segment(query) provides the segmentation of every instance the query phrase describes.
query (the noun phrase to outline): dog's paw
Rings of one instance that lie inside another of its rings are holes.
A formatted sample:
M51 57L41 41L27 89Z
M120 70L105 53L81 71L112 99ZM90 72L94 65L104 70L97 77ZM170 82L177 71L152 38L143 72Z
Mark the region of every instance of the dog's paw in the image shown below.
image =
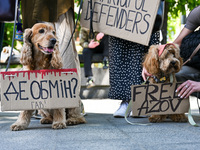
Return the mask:
M170 115L170 119L175 122L187 122L188 120L186 116L184 115L186 114L173 114L175 115Z
M69 125L74 125L86 123L86 121L84 117L79 117L77 118L69 118L66 120L66 124Z
M42 118L40 121L41 124L52 124L53 120L50 118Z
M55 129L63 129L67 127L65 123L60 122L56 122L52 124L52 128Z
M20 125L14 124L10 126L10 128L12 131L16 131L25 130L27 127L24 125Z
M153 115L148 118L151 123L156 123L163 122L166 118L166 116L164 115Z

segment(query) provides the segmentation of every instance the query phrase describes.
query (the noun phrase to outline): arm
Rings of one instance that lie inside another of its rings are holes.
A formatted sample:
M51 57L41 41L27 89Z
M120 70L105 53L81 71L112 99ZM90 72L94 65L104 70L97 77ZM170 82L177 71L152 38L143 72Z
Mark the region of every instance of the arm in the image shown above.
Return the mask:
M180 48L181 45L181 41L182 43L183 38L192 32L194 31L188 29L184 27L181 31L177 38L175 39L173 43L178 44Z
M199 26L200 26L200 14L199 16L200 10L200 6L199 6L195 8L190 12L190 13L187 18L187 20L185 26L182 30L178 36L175 40L174 43L179 45L180 47L183 38L192 32Z

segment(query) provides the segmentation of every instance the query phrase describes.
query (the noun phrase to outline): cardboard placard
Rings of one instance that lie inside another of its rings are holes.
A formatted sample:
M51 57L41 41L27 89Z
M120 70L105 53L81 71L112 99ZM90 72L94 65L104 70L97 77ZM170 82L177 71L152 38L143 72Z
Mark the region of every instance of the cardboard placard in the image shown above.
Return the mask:
M181 83L164 83L160 84L153 84L137 85L131 86L131 91L133 104L132 109L133 116L149 115L154 114L179 114L188 112L189 106L189 102L188 98L186 99L182 99L178 96L176 92L175 92L177 88Z
M79 107L79 95L77 85L80 84L78 79L77 70L75 69L57 69L53 70L42 70L20 71L0 72L1 78L1 107L2 111L19 110L24 110L45 109L68 108Z
M127 40L145 45L148 45L153 28L158 9L160 2L160 0L93 0L93 29L96 31L102 32L106 34L121 38ZM83 27L90 28L90 0L84 0L82 13L81 14L81 26Z

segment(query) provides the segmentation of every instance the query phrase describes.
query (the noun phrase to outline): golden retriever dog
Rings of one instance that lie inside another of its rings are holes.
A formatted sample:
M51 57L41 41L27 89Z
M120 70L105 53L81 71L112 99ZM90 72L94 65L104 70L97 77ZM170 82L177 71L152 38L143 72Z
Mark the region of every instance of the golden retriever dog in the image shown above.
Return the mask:
M31 28L26 29L24 35L24 43L22 48L20 61L26 70L30 70L51 69L61 69L62 67L62 61L58 48L58 42L57 40L55 31L53 26L49 24L45 23L37 23ZM52 123L52 128L55 129L61 129L66 128L66 124L73 124L86 123L85 119L81 114L81 108L79 107L80 108L75 108L67 109L63 108L61 109L41 110L41 115L45 118L43 118L39 121L43 124L48 123ZM26 129L28 126L30 122L31 117L34 111L35 110L25 110L20 113L17 120L14 124L11 125L11 130L15 131L22 130Z
M143 64L143 68L144 66L148 72L152 75L149 79L149 82L152 83L159 83L176 82L175 73L179 72L182 66L183 62L181 57L180 56L180 50L178 46L172 43L169 43L165 45L152 45L149 50L145 57ZM177 122L186 122L187 120L185 114L172 114L168 115L152 115L149 117L149 121L154 123L159 122L163 122L166 118L170 118L172 121ZM171 82L170 80L171 77Z

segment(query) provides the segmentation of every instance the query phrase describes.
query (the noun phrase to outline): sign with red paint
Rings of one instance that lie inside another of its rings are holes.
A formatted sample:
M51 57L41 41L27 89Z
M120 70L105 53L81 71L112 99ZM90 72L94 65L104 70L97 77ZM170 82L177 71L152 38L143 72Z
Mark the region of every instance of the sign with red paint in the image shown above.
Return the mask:
M57 69L53 70L40 70L22 71L0 72L1 78L1 107L2 111L15 110L27 110L42 109L71 108L78 107L79 103L78 102L79 98L78 89L80 84L78 79L77 70L75 69Z

